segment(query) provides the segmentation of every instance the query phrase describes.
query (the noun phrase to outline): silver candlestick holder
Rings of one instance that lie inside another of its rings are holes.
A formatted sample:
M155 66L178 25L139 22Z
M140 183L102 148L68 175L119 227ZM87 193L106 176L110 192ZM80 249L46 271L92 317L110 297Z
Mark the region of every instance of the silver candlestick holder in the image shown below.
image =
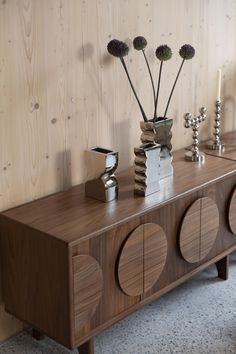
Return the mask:
M214 136L214 140L211 140L206 143L206 147L209 149L214 150L223 150L225 146L223 142L221 142L220 138L220 134L221 116L221 101L219 100L217 100L215 104L216 107L215 112L215 121L214 130L215 130L213 134Z
M199 151L199 124L204 121L206 120L206 109L205 107L201 107L199 111L200 114L196 117L192 119L191 113L186 113L184 117L185 119L185 125L184 123L185 128L192 128L193 132L193 142L191 150L185 153L185 159L189 161L198 162L204 162L205 160L205 155L204 153Z

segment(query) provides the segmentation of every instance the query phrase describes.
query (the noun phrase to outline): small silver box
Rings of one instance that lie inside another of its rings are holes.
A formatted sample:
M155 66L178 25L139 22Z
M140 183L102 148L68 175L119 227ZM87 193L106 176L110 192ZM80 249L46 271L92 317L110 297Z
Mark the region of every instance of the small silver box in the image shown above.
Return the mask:
M106 202L112 201L117 198L118 194L118 183L114 173L117 168L118 164L118 152L111 150L99 147L95 147L85 152L86 161L87 169L87 178L88 180L85 184L85 192L86 196Z

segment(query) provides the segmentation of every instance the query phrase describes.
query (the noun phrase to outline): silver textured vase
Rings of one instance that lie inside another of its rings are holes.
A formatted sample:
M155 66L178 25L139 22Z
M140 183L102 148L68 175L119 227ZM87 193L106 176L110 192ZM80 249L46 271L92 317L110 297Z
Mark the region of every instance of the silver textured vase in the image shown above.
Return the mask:
M149 143L143 144L141 146L134 148L135 157L134 166L135 178L134 176L135 182L134 190L135 194L138 194L144 196L154 193L160 190L160 157L161 145L154 143Z
M172 156L172 146L171 142L172 136L172 132L173 118L160 118L154 122L150 121L146 122L140 122L140 127L142 131L141 138L141 143L147 143L154 142L161 145L160 160L160 179L173 175Z
M100 200L104 202L109 202L117 198L118 194L118 183L114 173L117 168L118 164L118 152L111 150L106 149L99 147L97 147L92 149L85 152L86 163L87 167L87 180L88 180L85 184L85 195Z

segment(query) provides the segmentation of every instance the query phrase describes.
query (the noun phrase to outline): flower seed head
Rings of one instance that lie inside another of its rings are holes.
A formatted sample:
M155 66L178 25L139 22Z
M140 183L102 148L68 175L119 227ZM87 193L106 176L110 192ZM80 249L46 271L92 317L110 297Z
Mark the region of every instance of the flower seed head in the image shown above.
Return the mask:
M171 48L166 45L163 45L159 46L156 50L156 57L161 61L165 61L169 60L172 56L172 53Z
M188 60L193 58L195 54L195 48L188 44L186 44L182 46L179 51L180 56L185 60Z
M140 36L138 36L134 38L133 43L134 48L139 51L139 50L143 50L147 45L147 41L144 37Z
M117 40L118 39L114 39L110 41L107 46L107 49L110 54L116 57L122 58L128 54L129 50L129 48L125 42Z

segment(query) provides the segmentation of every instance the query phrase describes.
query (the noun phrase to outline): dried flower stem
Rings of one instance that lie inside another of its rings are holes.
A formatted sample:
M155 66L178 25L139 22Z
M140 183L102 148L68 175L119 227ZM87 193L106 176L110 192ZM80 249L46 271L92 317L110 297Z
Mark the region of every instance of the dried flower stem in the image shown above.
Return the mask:
M155 101L154 116L154 120L158 119L157 118L157 106L159 94L160 86L161 77L162 71L163 61L162 59L160 66L159 72L158 83L156 96Z
M153 91L154 103L154 109L155 107L155 90L154 83L150 67L147 59L146 54L143 48L142 51L146 62L150 77Z
M129 74L123 57L121 58L120 59L123 66L129 81L131 87L137 101L143 117L144 121L147 122L148 120L141 104L138 98L137 94L135 90Z
M164 120L166 117L169 106L170 101L174 90L179 76L182 69L183 65L185 61L185 59L183 59L178 72L173 86L168 100L164 115Z

